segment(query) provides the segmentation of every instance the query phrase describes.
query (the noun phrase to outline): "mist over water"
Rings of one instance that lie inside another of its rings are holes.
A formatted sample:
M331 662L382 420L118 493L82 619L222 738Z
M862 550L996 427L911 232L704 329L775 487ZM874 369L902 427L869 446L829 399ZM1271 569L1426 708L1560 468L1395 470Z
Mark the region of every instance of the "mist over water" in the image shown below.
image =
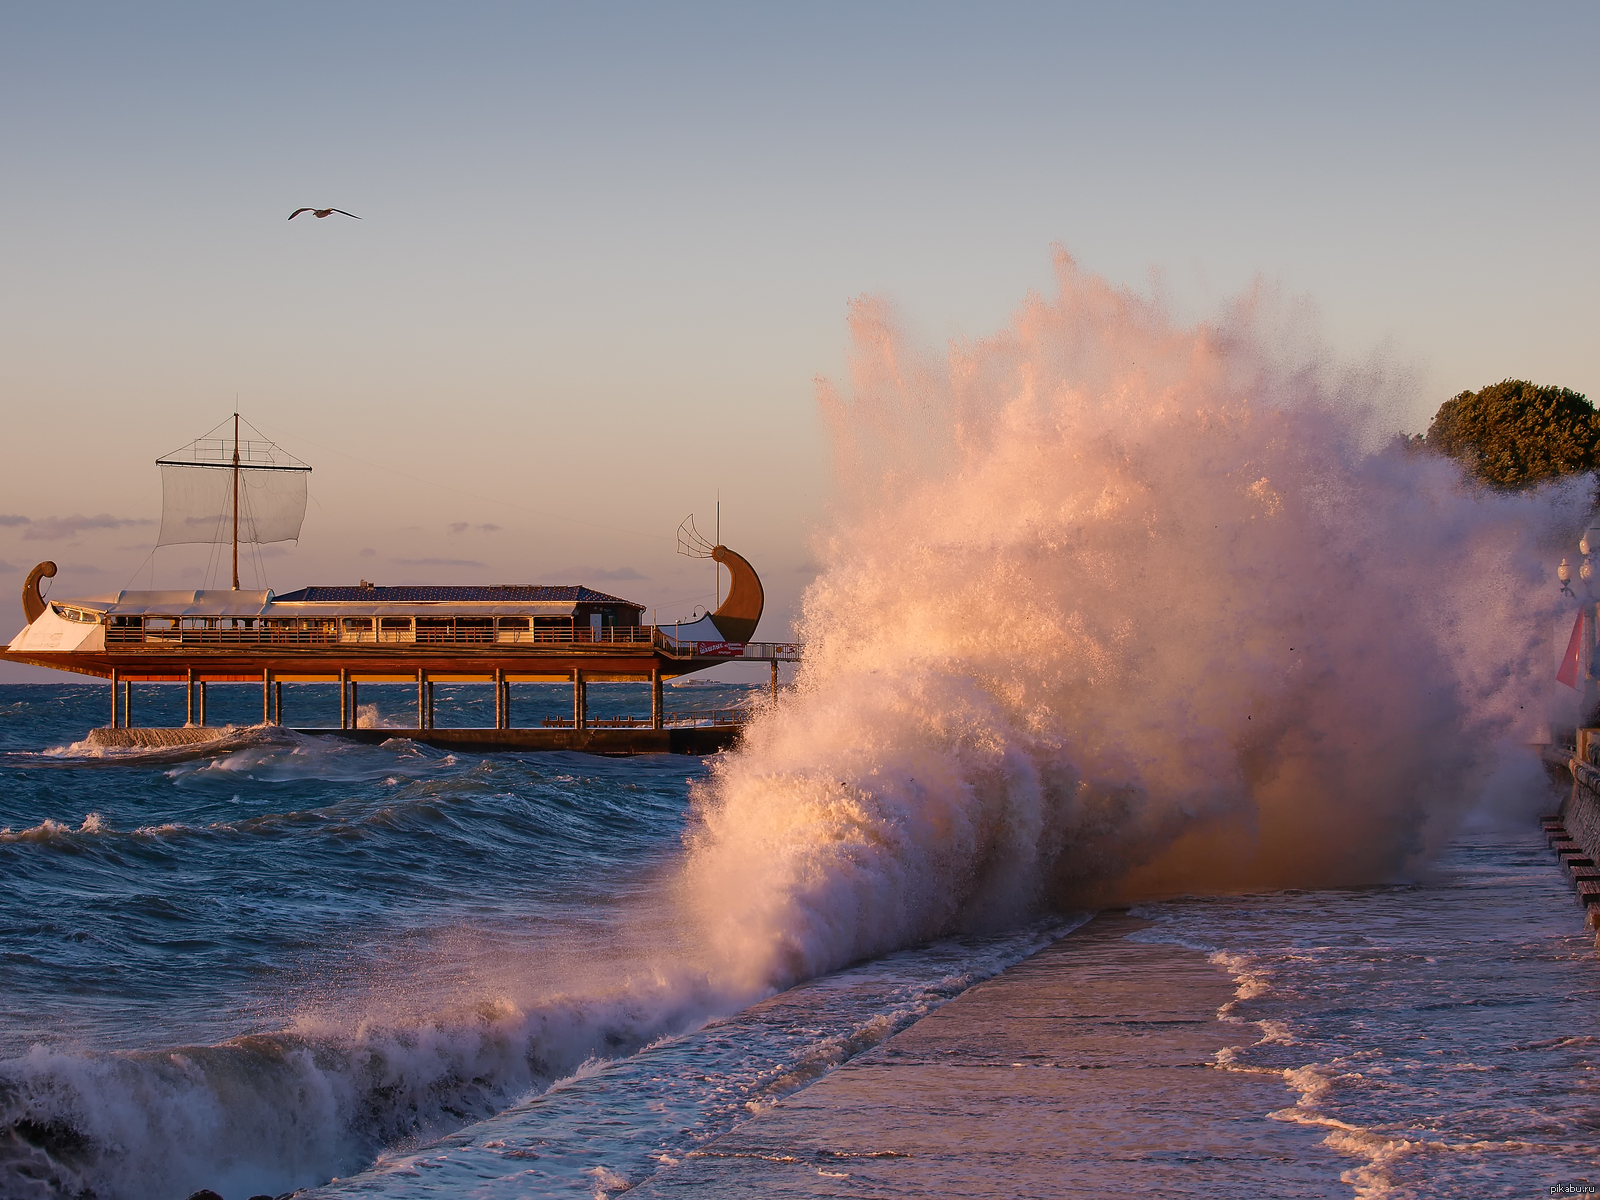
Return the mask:
M1375 883L1422 869L1497 768L1500 748L1532 739L1554 705L1548 632L1558 604L1549 551L1582 524L1588 497L1580 484L1512 497L1465 486L1452 462L1403 448L1389 423L1398 388L1380 366L1340 368L1262 296L1247 296L1210 323L1182 328L1156 302L1113 287L1059 256L1055 297L1029 297L1009 330L932 357L907 345L880 304L854 306L851 390L818 389L834 435L839 506L798 631L808 650L798 686L700 786L688 874L705 922L736 973L780 984L952 929L1003 924L1045 906L1198 891Z

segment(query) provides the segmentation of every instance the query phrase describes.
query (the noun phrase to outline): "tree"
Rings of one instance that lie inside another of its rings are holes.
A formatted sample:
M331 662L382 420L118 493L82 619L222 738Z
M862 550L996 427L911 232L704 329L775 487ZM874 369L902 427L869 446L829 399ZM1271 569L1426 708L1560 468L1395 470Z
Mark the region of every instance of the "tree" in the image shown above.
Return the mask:
M1460 460L1474 477L1489 486L1511 490L1525 489L1557 477L1594 471L1600 464L1600 415L1584 395L1563 387L1537 387L1526 380L1506 380L1474 392L1463 392L1442 404L1425 434L1425 446Z

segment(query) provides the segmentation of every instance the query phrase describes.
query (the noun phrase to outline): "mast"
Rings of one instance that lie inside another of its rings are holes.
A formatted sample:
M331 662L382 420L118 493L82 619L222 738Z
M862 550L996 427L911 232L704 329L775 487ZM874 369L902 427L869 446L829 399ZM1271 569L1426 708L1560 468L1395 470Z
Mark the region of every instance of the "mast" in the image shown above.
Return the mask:
M232 590L239 591L238 559L239 503L239 474L240 466L239 443L239 415L236 411L234 415L234 445L232 458L233 476L232 483L233 493L232 550Z

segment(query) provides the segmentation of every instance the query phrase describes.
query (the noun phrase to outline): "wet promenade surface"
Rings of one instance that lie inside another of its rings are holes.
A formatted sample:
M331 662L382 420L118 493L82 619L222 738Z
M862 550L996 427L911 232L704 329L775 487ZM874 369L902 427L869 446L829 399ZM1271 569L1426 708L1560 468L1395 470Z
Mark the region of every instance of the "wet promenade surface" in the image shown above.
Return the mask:
M1235 998L1235 981L1197 950L1125 940L1148 923L1122 914L1105 914L1010 970L968 991L911 1027L629 1192L635 1198L767 1196L1105 1197L1109 1195L1349 1197L1340 1175L1350 1164L1320 1144L1327 1131L1268 1117L1295 1102L1280 1073L1217 1069L1216 1052L1260 1040L1257 1024L1218 1019L1218 1010Z

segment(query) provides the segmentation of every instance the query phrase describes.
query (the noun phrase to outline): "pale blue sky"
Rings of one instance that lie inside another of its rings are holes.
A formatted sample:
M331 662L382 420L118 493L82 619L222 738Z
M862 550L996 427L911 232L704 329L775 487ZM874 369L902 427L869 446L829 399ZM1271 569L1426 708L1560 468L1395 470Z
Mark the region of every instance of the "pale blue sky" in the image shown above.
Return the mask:
M1447 395L1515 375L1600 394L1595 318L1599 10L1592 5L848 5L753 11L750 6L278 4L0 6L0 358L5 417L0 513L31 518L0 527L0 612L19 627L21 574L45 556L63 564L56 595L196 583L204 552L170 547L147 563L153 523L82 530L43 521L82 514L145 522L160 515L155 457L204 432L239 404L261 428L316 468L304 539L264 562L270 587L372 580L588 581L679 615L712 589L706 566L673 557L673 528L691 510L707 521L720 487L725 539L761 569L772 601L762 636L778 637L806 579L807 533L825 518L828 481L812 379L843 374L846 301L863 293L888 297L927 346L1000 328L1029 289L1049 286L1052 242L1113 280L1141 287L1158 271L1178 310L1199 316L1259 276L1315 303L1335 351L1361 358L1380 348L1418 380L1394 427L1419 429ZM299 205L339 205L364 219L284 220Z

